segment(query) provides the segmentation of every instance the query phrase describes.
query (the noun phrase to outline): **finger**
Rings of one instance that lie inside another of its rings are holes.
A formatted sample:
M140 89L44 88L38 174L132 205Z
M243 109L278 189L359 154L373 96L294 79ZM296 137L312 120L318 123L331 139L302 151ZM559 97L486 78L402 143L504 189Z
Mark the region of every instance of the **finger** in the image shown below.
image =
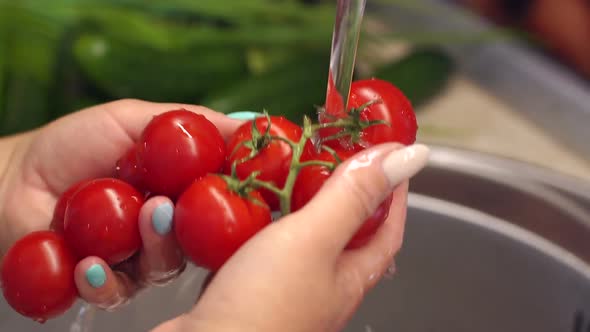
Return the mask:
M162 196L156 196L151 198L142 206L139 217L139 227L143 245L137 261L138 266L139 280L143 283L151 285L164 285L175 279L186 267L185 259L172 231L172 226L174 206L172 202L169 198Z
M225 139L232 134L243 121L231 118L222 113L214 111L203 106L173 103L156 103L132 99L124 99L101 105L95 107L95 111L108 111L126 132L132 140L136 141L140 137L141 133L154 116L172 110L185 109L202 115L215 124Z
M214 272L209 272L205 279L204 280L201 286L199 294L197 298L196 302L198 302L205 292L213 279L214 278L216 273Z
M402 148L395 144L387 144L366 150L356 155L339 166L334 173L325 183L312 200L297 214L301 217L290 219L297 220L295 227L302 229L313 230L308 236L314 237L312 242L338 255L367 218L372 214L378 206L392 191L394 187L414 175L426 165L430 149L422 145L415 145Z
M101 259L97 257L87 257L78 263L75 270L75 281L81 298L87 302L95 305L100 308L107 310L112 310L128 302L128 301L138 289L137 284L132 281L128 276L123 273L114 271Z
M389 216L384 223L378 230L374 237L364 246L355 250L345 251L339 259L337 266L337 274L341 281L345 282L342 287L353 287L356 289L360 288L365 292L374 287L391 265L395 256L402 246L406 218L408 182L405 181L393 191L393 202L390 208ZM360 284L352 285L347 282L351 280L357 280Z

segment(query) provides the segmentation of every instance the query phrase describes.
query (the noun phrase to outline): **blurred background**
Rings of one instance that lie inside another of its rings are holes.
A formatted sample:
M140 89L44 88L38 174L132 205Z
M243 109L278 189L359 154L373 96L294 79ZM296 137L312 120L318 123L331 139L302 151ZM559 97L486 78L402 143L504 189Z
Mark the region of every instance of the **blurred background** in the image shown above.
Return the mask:
M0 134L7 135L37 127L60 116L91 105L121 98L134 98L202 104L222 112L266 110L299 121L304 113L312 115L324 99L335 1L311 0L179 0L157 1L127 0L54 0L50 2L30 0L0 0ZM377 77L388 80L400 87L413 102L421 124L419 140L454 146L516 158L590 180L590 136L586 128L590 123L590 4L587 0L369 0L360 47L356 78Z
M433 145L430 165L412 180L405 248L396 260L401 267L394 283L383 282L369 297L347 331L451 331L455 332L590 331L590 48L590 2L586 0L369 0L360 43L355 78L377 77L394 83L412 100L420 126L417 140ZM299 122L304 114L313 115L324 101L336 0L0 0L0 136L29 130L84 107L122 98L201 104L222 112L267 110ZM191 287L198 288L204 274L192 270L171 287L153 290L121 311L80 318L100 331L116 329L142 332L192 306L195 300L186 293ZM42 326L18 317L0 300L0 331L65 331L77 317L79 306L63 317Z

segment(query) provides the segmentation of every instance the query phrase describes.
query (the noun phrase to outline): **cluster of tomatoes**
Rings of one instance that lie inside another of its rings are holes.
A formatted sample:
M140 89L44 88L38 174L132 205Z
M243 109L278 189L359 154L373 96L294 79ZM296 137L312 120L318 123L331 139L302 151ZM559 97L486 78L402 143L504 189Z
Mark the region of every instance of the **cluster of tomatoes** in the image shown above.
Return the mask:
M144 129L140 138L115 164L113 178L88 179L74 184L62 194L55 208L50 230L31 233L16 242L2 261L2 288L7 302L22 315L41 321L60 315L72 305L78 295L74 279L75 266L80 259L95 255L114 267L132 258L142 246L138 223L140 210L146 199L157 194L167 196L175 202L173 226L177 241L187 258L196 265L211 270L217 270L249 239L272 222L271 212L278 211L287 214L302 208L317 192L338 164L363 149L385 142L414 143L417 125L411 104L399 90L388 82L374 79L353 82L348 111L339 107L337 98L329 98L315 125L307 118L303 128L283 117L265 115L242 124L226 142L217 127L204 116L185 110L173 110L154 117ZM349 244L350 248L362 246L386 218L392 201L390 196L381 205L377 212L368 219ZM50 266L42 276L25 272L32 265ZM7 273L16 269L25 273Z

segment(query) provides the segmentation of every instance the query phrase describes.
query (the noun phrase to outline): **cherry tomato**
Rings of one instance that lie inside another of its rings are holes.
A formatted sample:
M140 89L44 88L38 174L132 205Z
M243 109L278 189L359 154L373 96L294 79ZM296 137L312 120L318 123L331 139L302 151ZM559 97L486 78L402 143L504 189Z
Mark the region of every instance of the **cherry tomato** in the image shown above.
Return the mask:
M358 248L364 246L373 236L388 217L390 208L393 201L393 194L390 194L377 208L371 217L367 219L349 242L346 248L351 249Z
M379 120L386 121L388 124L377 124L364 129L360 133L360 141L350 146L350 137L346 137L336 140L327 141L325 144L332 147L344 147L358 151L368 147L387 142L396 142L406 145L412 144L416 141L417 125L417 120L411 103L399 89L387 81L376 79L353 81L348 102L348 108L358 108L370 101L377 101L360 112L360 119L366 121ZM319 118L321 123L331 122L335 119L346 118L348 113L335 105L326 105L325 111L320 113ZM325 138L336 134L341 130L338 128L325 128L320 131L320 135Z
M64 219L65 211L69 202L71 198L80 188L89 183L89 180L82 180L69 187L59 198L57 202L55 207L54 212L50 226L50 230L51 229L59 233L63 233L64 229Z
M174 227L176 236L182 250L194 264L211 270L216 271L248 240L271 222L271 215L269 207L265 204L261 195L256 191L251 191L245 196L239 195L230 189L226 181L218 175L208 175L196 181L178 198L175 209L174 218Z
M77 262L74 256L69 250L63 237L59 234L52 231L39 231L27 234L14 244L7 252L2 262L1 271L1 278L4 298L13 309L22 315L42 323L50 319L62 314L72 306L78 295L74 279L74 270Z
M323 185L326 180L331 176L332 172L325 166L314 165L302 168L294 185L291 199L292 203L292 211L294 212L300 209L313 198ZM367 219L359 230L355 234L348 244L346 248L351 249L360 247L370 240L370 239L388 216L390 207L392 202L392 195L389 195L378 207L372 216ZM329 152L324 150L316 154L307 154L302 157L301 161L315 160L332 162L336 162L334 156ZM356 153L352 150L338 148L334 150L341 161L345 161Z
M344 102L343 98L340 94L337 89L333 77L332 72L330 69L328 80L328 86L326 100L326 111L330 114L339 114L344 112Z
M187 110L182 109L167 112L154 117L144 129L137 145L137 151L130 150L119 162L119 177L127 182L137 186L153 194L164 195L174 199L196 179L201 177L208 173L215 173L222 170L225 157L225 142L217 127L204 116Z
M130 185L118 179L102 178L93 180L77 191L70 200L65 213L64 224L64 235L68 244L79 258L90 256L97 256L105 260L108 264L112 265L122 262L131 256L140 248L141 244L138 222L139 212L144 202L143 195Z
M139 160L138 150L139 150L138 145L134 145L117 161L115 171L115 177L121 179L130 184L137 189L141 191L146 191L145 186L142 181L145 177L145 170L140 163Z
M274 140L273 141L261 147L258 154L253 158L237 165L236 169L237 177L241 179L246 179L251 174L256 171L261 171L257 178L264 181L271 182L280 188L283 186L288 175L292 157L292 149L286 142ZM238 128L234 134L230 137L227 150L229 155L224 168L226 174L231 174L231 167L234 162L242 160L251 153L251 149L241 144L252 140L252 122L248 121ZM302 135L302 128L281 116L270 116L270 135L284 138L294 142L298 142ZM279 200L275 194L266 190L259 190L272 210L279 210ZM268 121L266 117L260 117L255 120L257 129L260 133L264 133L267 129L268 125ZM313 144L309 140L305 150L313 150Z

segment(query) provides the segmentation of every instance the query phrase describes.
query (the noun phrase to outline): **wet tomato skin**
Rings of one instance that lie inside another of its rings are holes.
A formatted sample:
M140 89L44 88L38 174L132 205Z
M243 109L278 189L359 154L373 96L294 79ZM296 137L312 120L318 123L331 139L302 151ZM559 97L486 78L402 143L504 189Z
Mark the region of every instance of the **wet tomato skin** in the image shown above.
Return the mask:
M101 178L93 180L78 191L70 200L65 213L64 224L64 233L66 241L78 258L82 258L90 256L98 256L111 265L119 263L130 257L140 248L141 244L138 221L140 209L144 202L143 195L129 184L120 180L111 178Z
M38 231L30 233L19 240L8 250L2 262L1 271L2 288L4 297L9 305L20 314L40 322L59 316L68 310L74 303L78 295L74 279L74 272L77 261L75 257L70 251L62 235L52 231Z
M193 181L209 173L215 173L221 171L226 157L226 149L225 142L218 128L204 116L184 109L171 111L155 116L145 128L137 144L137 165L132 165L139 170L139 174L131 172L135 177L131 183L138 183L147 191L155 195L165 195L175 200Z
M252 140L253 134L252 125L252 121L248 121L238 128L230 138L228 142L227 149L229 156L225 164L224 170L225 174L231 174L231 168L233 163L238 161L236 171L238 178L242 179L246 178L256 171L260 172L257 178L260 180L269 182L280 188L284 186L287 177L289 173L292 156L292 148L285 142L274 139L268 144L259 149L258 154L254 157L244 162L240 162L249 156L252 150L242 144ZM298 142L302 135L302 128L284 117L278 116L270 116L270 135L276 137L281 137L289 140L293 142ZM276 195L267 190L261 188L260 192L272 210L279 210L279 200ZM260 117L255 120L256 127L260 133L264 133L267 129L269 125L268 119L264 117ZM313 149L313 144L309 140L304 148L306 154Z
M73 184L65 192L61 194L56 204L50 226L50 230L51 229L59 233L63 233L64 229L64 220L65 212L70 200L77 191L84 186L90 182L90 180L83 180Z
M409 145L415 143L418 126L416 116L410 100L395 86L389 82L373 78L355 81L352 83L347 107L357 109L370 102L375 102L360 111L360 120L365 121L383 121L387 124L375 124L364 129L360 133L360 141L352 145L350 143L350 135L342 138L327 140L324 144L334 147L343 147L357 151L383 143L394 142ZM332 105L326 105L326 109L319 114L319 122L324 123L332 122L339 119L348 118L348 110ZM338 134L341 129L337 128L325 128L320 130L320 134L325 140L331 136Z
M126 153L116 162L115 171L115 178L121 179L130 184L135 188L143 192L147 191L143 180L145 177L145 171L139 161L139 155L138 153L139 149L139 145L134 145L128 149Z
M261 195L256 191L250 191L246 197L237 194L229 189L227 184L219 175L208 175L196 181L180 196L177 202L174 215L174 226L176 237L183 251L195 265L214 271L218 270L242 245L271 222L271 215L269 207L265 204Z

